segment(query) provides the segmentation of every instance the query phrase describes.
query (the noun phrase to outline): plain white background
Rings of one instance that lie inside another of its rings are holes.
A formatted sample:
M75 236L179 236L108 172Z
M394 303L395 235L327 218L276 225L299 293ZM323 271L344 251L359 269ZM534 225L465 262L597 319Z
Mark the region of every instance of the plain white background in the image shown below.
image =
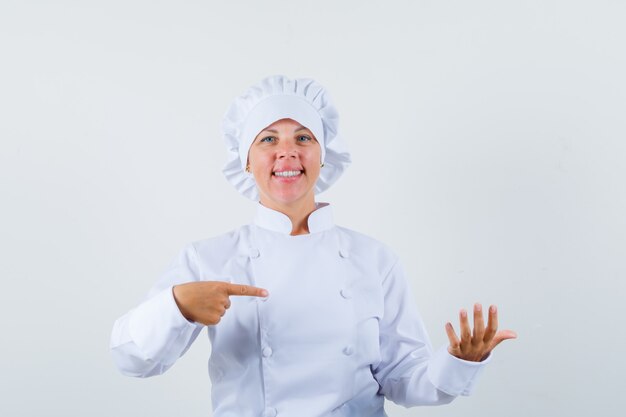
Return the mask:
M0 307L1 327L0 416L210 416L210 386L206 366L210 346L204 332L186 355L165 375L143 380L120 376L107 351L112 322L141 300L158 275L186 243L228 231L250 220L255 205L237 194L220 173L226 154L218 127L229 102L253 83L270 74L315 78L329 89L342 116L341 130L352 151L354 163L336 185L318 199L334 203L337 223L381 239L400 254L435 347L447 342L443 324L476 301L499 304L502 326L517 330L520 339L500 345L473 396L443 407L406 409L388 404L389 416L616 416L624 386L624 257L626 246L626 117L626 6L620 1L230 1L1 1L0 6Z

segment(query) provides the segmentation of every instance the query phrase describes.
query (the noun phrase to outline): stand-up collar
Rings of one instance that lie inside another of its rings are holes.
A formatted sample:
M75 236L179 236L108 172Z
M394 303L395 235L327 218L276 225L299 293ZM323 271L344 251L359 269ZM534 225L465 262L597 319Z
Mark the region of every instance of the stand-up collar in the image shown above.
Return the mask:
M278 211L266 207L259 203L257 207L257 211L254 220L254 224L262 228L289 235L292 230L292 223L288 216ZM331 206L327 203L316 203L316 209L309 215L308 222L309 234L321 232L332 228L334 224Z

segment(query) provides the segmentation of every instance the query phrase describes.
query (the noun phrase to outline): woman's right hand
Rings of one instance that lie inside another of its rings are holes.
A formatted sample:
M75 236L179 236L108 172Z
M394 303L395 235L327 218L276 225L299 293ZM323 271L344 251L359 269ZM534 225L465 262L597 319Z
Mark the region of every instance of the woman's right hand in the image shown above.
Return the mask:
M173 286L173 292L174 298L180 311L187 320L208 325L213 325L217 324L230 306L230 296L245 296L268 297L267 290L251 286L219 281L201 281L199 282L191 282Z

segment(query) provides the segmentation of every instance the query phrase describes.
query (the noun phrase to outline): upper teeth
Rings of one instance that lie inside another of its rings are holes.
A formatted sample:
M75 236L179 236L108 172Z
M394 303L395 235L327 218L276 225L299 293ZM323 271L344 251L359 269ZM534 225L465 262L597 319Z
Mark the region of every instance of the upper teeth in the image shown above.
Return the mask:
M277 176L286 177L290 177L298 175L302 172L300 171L283 171L281 172L275 172L276 177Z

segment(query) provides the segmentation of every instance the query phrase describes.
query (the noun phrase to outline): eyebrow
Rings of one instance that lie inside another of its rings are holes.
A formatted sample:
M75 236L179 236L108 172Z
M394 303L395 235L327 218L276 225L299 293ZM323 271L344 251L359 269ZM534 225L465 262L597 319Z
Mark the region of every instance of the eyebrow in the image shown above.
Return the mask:
M303 126L300 126L293 131L296 132L297 132L301 130L307 130L309 129ZM278 133L278 131L273 129L265 129L262 131L266 132L265 131L273 133Z

